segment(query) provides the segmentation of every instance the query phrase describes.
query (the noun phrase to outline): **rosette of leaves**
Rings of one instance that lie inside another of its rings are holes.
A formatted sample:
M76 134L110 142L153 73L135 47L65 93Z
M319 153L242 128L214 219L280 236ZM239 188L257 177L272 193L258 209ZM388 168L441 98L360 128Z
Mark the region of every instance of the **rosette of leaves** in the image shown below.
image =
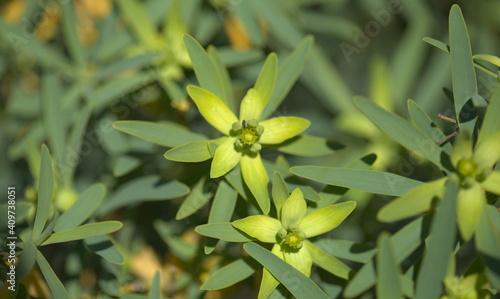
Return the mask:
M408 100L408 108L412 121L408 122L362 97L355 97L354 102L360 111L392 139L416 154L425 158L440 170L444 177L428 182L421 182L390 173L376 171L312 166L302 166L292 167L291 172L296 175L328 184L357 189L379 194L398 196L379 211L378 219L387 223L421 215L437 209L437 213L431 213L433 221L430 229L420 236L415 235L401 243L392 243L392 264L397 266L427 238L428 245L421 256L423 260L421 266L408 268L418 272L415 288L409 287L402 275L398 277L400 286L386 289L386 280L379 276L381 270L377 267L377 274L372 264L365 265L348 285L344 293L346 297L357 296L376 283L379 290L417 298L435 298L442 292L442 283L446 274L448 262L453 255L453 250L457 244L456 235L456 225L462 238L459 244L469 241L475 235L475 244L481 257L487 261L481 269L488 279L487 288L498 289L500 285L500 275L494 270L500 262L500 235L497 223L500 218L500 213L494 206L500 194L500 175L498 163L500 156L500 121L496 116L500 111L500 84L487 102L479 95L476 82L475 66L465 23L459 7L455 4L450 11L450 45L432 42L445 48L450 55L452 69L453 97L459 133L453 145L449 141L451 136L447 136L436 126L428 115L412 100ZM487 108L484 117L478 117L482 108Z
M16 243L21 250L16 267L16 279L20 279L29 274L37 262L53 296L60 298L70 298L68 292L44 256L41 247L53 244L64 243L77 240L84 240L88 247L97 254L109 261L116 264L122 264L125 259L106 235L122 228L122 223L118 221L112 221L94 222L88 219L101 203L104 197L106 190L102 184L94 184L82 193L71 207L60 215L53 203L54 191L54 174L52 160L48 148L42 144L41 153L41 159L38 183L38 198L34 220L29 228L18 233ZM22 288L15 287L15 294Z
M255 199L257 204L264 213L269 213L270 205L267 187L269 181L265 163L260 156L260 149L268 147L286 153L305 156L312 156L328 154L337 146L322 138L299 134L309 126L309 121L296 117L281 116L269 118L282 101L297 79L304 65L313 41L311 37L305 38L279 66L275 53L269 56L261 70L254 88L250 89L241 102L238 119L235 112L237 107L233 98L233 90L227 69L223 65L218 52L214 47L208 47L207 52L195 39L185 35L184 42L193 63L194 70L201 87L188 86L188 91L202 116L215 128L225 136L211 139L209 137L190 131L180 125L170 122L159 123L136 121L118 121L113 124L115 128L131 135L172 148L164 156L169 160L180 162L200 162L212 159L210 178L225 177L232 187L245 199ZM208 180L205 175L196 185L179 210L176 218L181 219L191 215L203 206L213 195L211 186L220 186L216 181ZM223 218L231 217L232 211ZM320 200L316 193L314 200ZM308 192L306 198L311 199Z

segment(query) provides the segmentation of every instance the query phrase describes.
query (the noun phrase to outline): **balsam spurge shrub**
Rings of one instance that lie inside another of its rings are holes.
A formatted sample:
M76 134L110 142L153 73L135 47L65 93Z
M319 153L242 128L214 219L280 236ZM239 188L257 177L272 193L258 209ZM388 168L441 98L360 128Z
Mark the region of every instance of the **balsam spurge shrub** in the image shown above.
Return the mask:
M102 299L181 298L349 298L486 299L500 296L500 67L499 4L493 1L462 2L393 0L368 1L194 0L11 0L0 3L0 116L1 188L5 195L0 203L0 298L97 298Z

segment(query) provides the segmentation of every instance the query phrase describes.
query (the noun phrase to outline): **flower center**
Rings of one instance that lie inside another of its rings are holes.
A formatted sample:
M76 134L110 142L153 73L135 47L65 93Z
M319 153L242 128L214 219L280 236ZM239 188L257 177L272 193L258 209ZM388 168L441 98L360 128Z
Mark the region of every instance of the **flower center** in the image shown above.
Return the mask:
M264 131L264 127L258 124L258 122L255 118L247 121L243 119L242 123L237 122L233 123L232 128L233 132L237 137L235 141L235 145L238 149L242 149L247 148L251 151L255 153L259 152L261 149L261 145L255 141L262 135Z
M463 159L459 161L457 165L457 172L463 177L471 177L475 175L476 173L476 166L472 159Z
M299 230L295 231L296 230L290 231L289 231L284 228L283 228L278 232L278 236L289 246L294 249L299 249L303 246L303 242L306 238L305 233Z

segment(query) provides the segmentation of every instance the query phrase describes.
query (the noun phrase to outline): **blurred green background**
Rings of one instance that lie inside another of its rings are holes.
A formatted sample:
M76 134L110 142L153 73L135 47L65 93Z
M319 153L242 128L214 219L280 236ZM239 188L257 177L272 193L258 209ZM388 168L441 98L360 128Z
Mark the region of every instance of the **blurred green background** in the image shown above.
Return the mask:
M352 95L363 95L407 119L407 100L411 99L421 106L446 133L452 133L456 125L437 118L438 112L453 118L453 105L446 92L451 88L450 60L448 55L422 41L426 36L445 41L448 35L448 12L455 2L461 6L468 27L473 53L499 55L500 1L336 0L148 0L122 1L100 0L11 0L0 3L0 190L16 185L19 200L35 202L41 142L48 143L55 157L70 156L70 161L58 166L68 175L58 178L56 202L62 210L73 197L95 182L103 182L108 189L107 199L127 192L138 179L151 175L179 181L191 188L209 168L210 162L186 164L172 162L162 158L166 148L119 132L110 125L114 120L171 121L214 138L218 135L199 114L185 91L186 86L197 82L182 41L183 34L190 34L204 46L213 45L219 49L224 65L228 67L238 102L255 80L267 54L275 51L279 58L285 57L307 35L314 35L315 45L300 78L275 114L300 116L312 121L307 133L346 144L344 148L329 155L318 157L286 157L292 165L344 166L369 153L377 154L376 168L424 181L432 180L439 175L439 170L403 149L384 135L355 108L351 101ZM193 231L194 227L207 221L209 207L179 222L174 219L183 197L164 202L167 196L148 197L137 192L130 205L97 210L96 219L124 221L124 228L113 237L125 260L124 266L113 265L92 254L79 242L50 246L45 253L56 273L71 293L81 298L147 291L156 270L162 268L164 295L173 298L227 298L255 297L254 288L259 279L250 278L238 285L222 291L201 292L198 287L213 269L224 262L221 255L204 256L202 238ZM358 207L342 226L331 233L331 237L373 245L382 230L394 232L405 223L383 224L376 221L375 214L390 198L351 191L349 199L358 201ZM33 297L42 298L48 297L48 290L38 271L34 270L24 281ZM488 99L497 83L491 76L477 71L479 94ZM80 140L81 152L73 156L50 135L55 132L67 140ZM275 162L277 154L273 151L262 151L262 158ZM52 76L54 84L44 92L42 87L47 76ZM89 120L80 132L74 126L80 118ZM244 202L238 201L237 210L245 209ZM167 230L163 233L157 232L160 226ZM311 183L318 191L322 185ZM223 254L239 255L237 251Z

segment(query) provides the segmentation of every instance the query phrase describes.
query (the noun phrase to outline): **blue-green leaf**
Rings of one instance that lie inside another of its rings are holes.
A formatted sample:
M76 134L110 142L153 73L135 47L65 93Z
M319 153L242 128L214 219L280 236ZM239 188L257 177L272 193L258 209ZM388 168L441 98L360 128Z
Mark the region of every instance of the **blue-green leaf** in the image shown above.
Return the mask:
M204 283L201 287L202 290L216 290L225 288L235 284L247 278L253 274L256 270L256 268L260 265L252 259L247 258L245 259L239 259L232 262L226 265L211 275Z
M97 235L99 236L88 237L84 239L85 244L94 252L108 261L115 264L123 264L124 260L124 257L116 247L108 235Z
M49 287L54 298L71 299L63 285L45 258L40 251L37 251L36 259L39 266L42 272L42 273L46 280Z
M102 184L94 184L85 190L85 191L71 207L65 212L61 215L54 229L55 232L58 232L74 228L84 222L98 207L101 203L104 198L106 190L105 186Z
M273 274L274 277L279 281L298 299L308 299L313 298L317 299L324 298L329 298L313 281L296 269L269 251L254 243L247 243L243 245L246 252L260 263Z
M449 262L455 246L456 226L455 222L457 205L456 200L459 189L459 185L458 178L452 177L448 182L444 193L442 201L433 219L430 235L427 245L427 249L424 253L423 260L417 279L416 294L417 299L435 298L439 297L442 292L442 282L445 278Z
M131 135L156 144L167 147L173 147L182 145L190 142L207 140L206 136L192 132L187 128L172 122L161 122L161 123L142 121L115 121L112 126L121 131Z
M124 225L118 221L103 221L105 222L91 223L82 225L75 228L70 229L54 233L47 238L42 244L43 245L66 242L83 239L89 237L111 233L120 229Z
M189 192L189 188L185 185L177 181L170 181L155 175L149 175L134 179L124 184L102 203L98 210L98 215L103 215L119 208L136 204L146 201L153 201L166 200L181 197L185 195Z
M42 145L42 149L40 173L39 180L37 209L35 219L33 226L32 235L32 240L35 240L41 233L48 218L50 210L52 199L54 192L54 178L51 158L50 153L46 145Z
M373 193L399 196L423 183L421 182L406 178L395 174L377 171L357 169L332 167L308 166L297 166L290 169L293 174L308 179L331 185L361 190Z
M453 93L456 115L460 130L469 134L473 133L476 122L477 115L477 111L472 102L472 98L477 92L476 78L468 32L459 6L455 4L451 7L449 18L450 52L451 57L452 73Z

